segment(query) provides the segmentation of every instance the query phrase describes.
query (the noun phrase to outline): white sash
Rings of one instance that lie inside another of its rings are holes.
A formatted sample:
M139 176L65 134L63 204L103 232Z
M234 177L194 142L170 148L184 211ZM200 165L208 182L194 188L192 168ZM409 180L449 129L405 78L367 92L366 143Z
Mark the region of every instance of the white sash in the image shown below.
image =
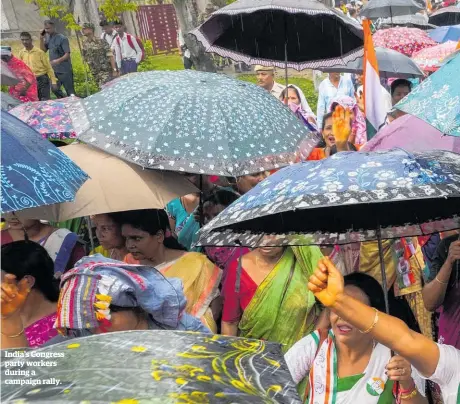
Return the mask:
M322 344L310 370L310 387L309 404L377 404L381 394L383 393L387 377L385 374L385 367L391 357L391 351L386 347L378 343L373 350L371 357L362 377L349 391L340 393L340 397L338 397L337 390L337 357L333 334L330 332L328 337Z

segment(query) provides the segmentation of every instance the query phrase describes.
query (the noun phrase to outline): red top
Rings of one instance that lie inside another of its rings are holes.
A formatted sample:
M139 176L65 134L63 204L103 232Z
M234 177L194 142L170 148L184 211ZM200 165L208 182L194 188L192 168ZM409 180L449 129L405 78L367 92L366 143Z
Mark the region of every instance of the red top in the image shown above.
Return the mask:
M239 294L235 291L238 263L239 259L235 259L229 266L227 275L222 289L223 303L222 321L233 323L239 321L244 311L252 299L258 287L258 286L243 268L241 272L240 287Z

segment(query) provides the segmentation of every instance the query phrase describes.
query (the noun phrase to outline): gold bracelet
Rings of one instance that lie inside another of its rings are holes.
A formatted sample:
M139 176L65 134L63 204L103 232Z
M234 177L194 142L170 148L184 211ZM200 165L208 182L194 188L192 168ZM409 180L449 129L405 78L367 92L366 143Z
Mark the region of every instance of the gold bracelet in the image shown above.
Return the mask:
M375 312L375 315L374 320L371 326L367 329L363 331L360 330L360 331L362 334L366 334L370 332L376 325L379 319L378 312L379 311L375 308L373 308Z
M439 280L437 274L435 277L435 280L439 283L443 285L448 285L449 283L449 281L446 282Z
M22 330L18 333L13 335L7 335L2 332L0 332L1 335L6 337L9 338L16 338L24 334L24 326L22 326Z
M406 400L414 398L417 394L417 387L414 387L414 388L409 394L405 395L400 395L400 399Z

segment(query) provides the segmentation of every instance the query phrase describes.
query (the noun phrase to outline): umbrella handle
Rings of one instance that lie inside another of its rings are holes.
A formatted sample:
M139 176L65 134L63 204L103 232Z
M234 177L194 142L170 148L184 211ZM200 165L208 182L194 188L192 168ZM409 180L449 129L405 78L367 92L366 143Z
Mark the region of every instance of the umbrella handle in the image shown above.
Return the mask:
M379 254L380 266L382 278L382 286L384 294L385 310L387 314L390 314L389 311L388 290L386 272L384 259L382 241L381 234L381 230L380 223L377 228L377 237Z

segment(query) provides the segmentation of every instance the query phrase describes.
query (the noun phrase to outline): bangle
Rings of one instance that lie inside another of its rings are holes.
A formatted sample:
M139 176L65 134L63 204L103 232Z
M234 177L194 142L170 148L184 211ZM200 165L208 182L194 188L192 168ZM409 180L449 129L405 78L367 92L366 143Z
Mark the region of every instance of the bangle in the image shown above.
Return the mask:
M373 322L370 327L363 331L360 330L360 331L362 334L366 334L370 332L376 325L379 319L378 312L379 311L375 308L373 308L375 312L375 316Z
M6 337L9 338L16 338L24 334L24 327L22 324L22 329L19 333L12 335L7 335L2 332L0 332L1 335Z
M438 283L439 283L443 285L448 285L449 283L449 281L445 282L440 280L436 274L435 279Z
M418 392L416 387L414 387L414 388L409 394L405 395L401 394L400 397L400 399L406 400L414 398L417 394Z

